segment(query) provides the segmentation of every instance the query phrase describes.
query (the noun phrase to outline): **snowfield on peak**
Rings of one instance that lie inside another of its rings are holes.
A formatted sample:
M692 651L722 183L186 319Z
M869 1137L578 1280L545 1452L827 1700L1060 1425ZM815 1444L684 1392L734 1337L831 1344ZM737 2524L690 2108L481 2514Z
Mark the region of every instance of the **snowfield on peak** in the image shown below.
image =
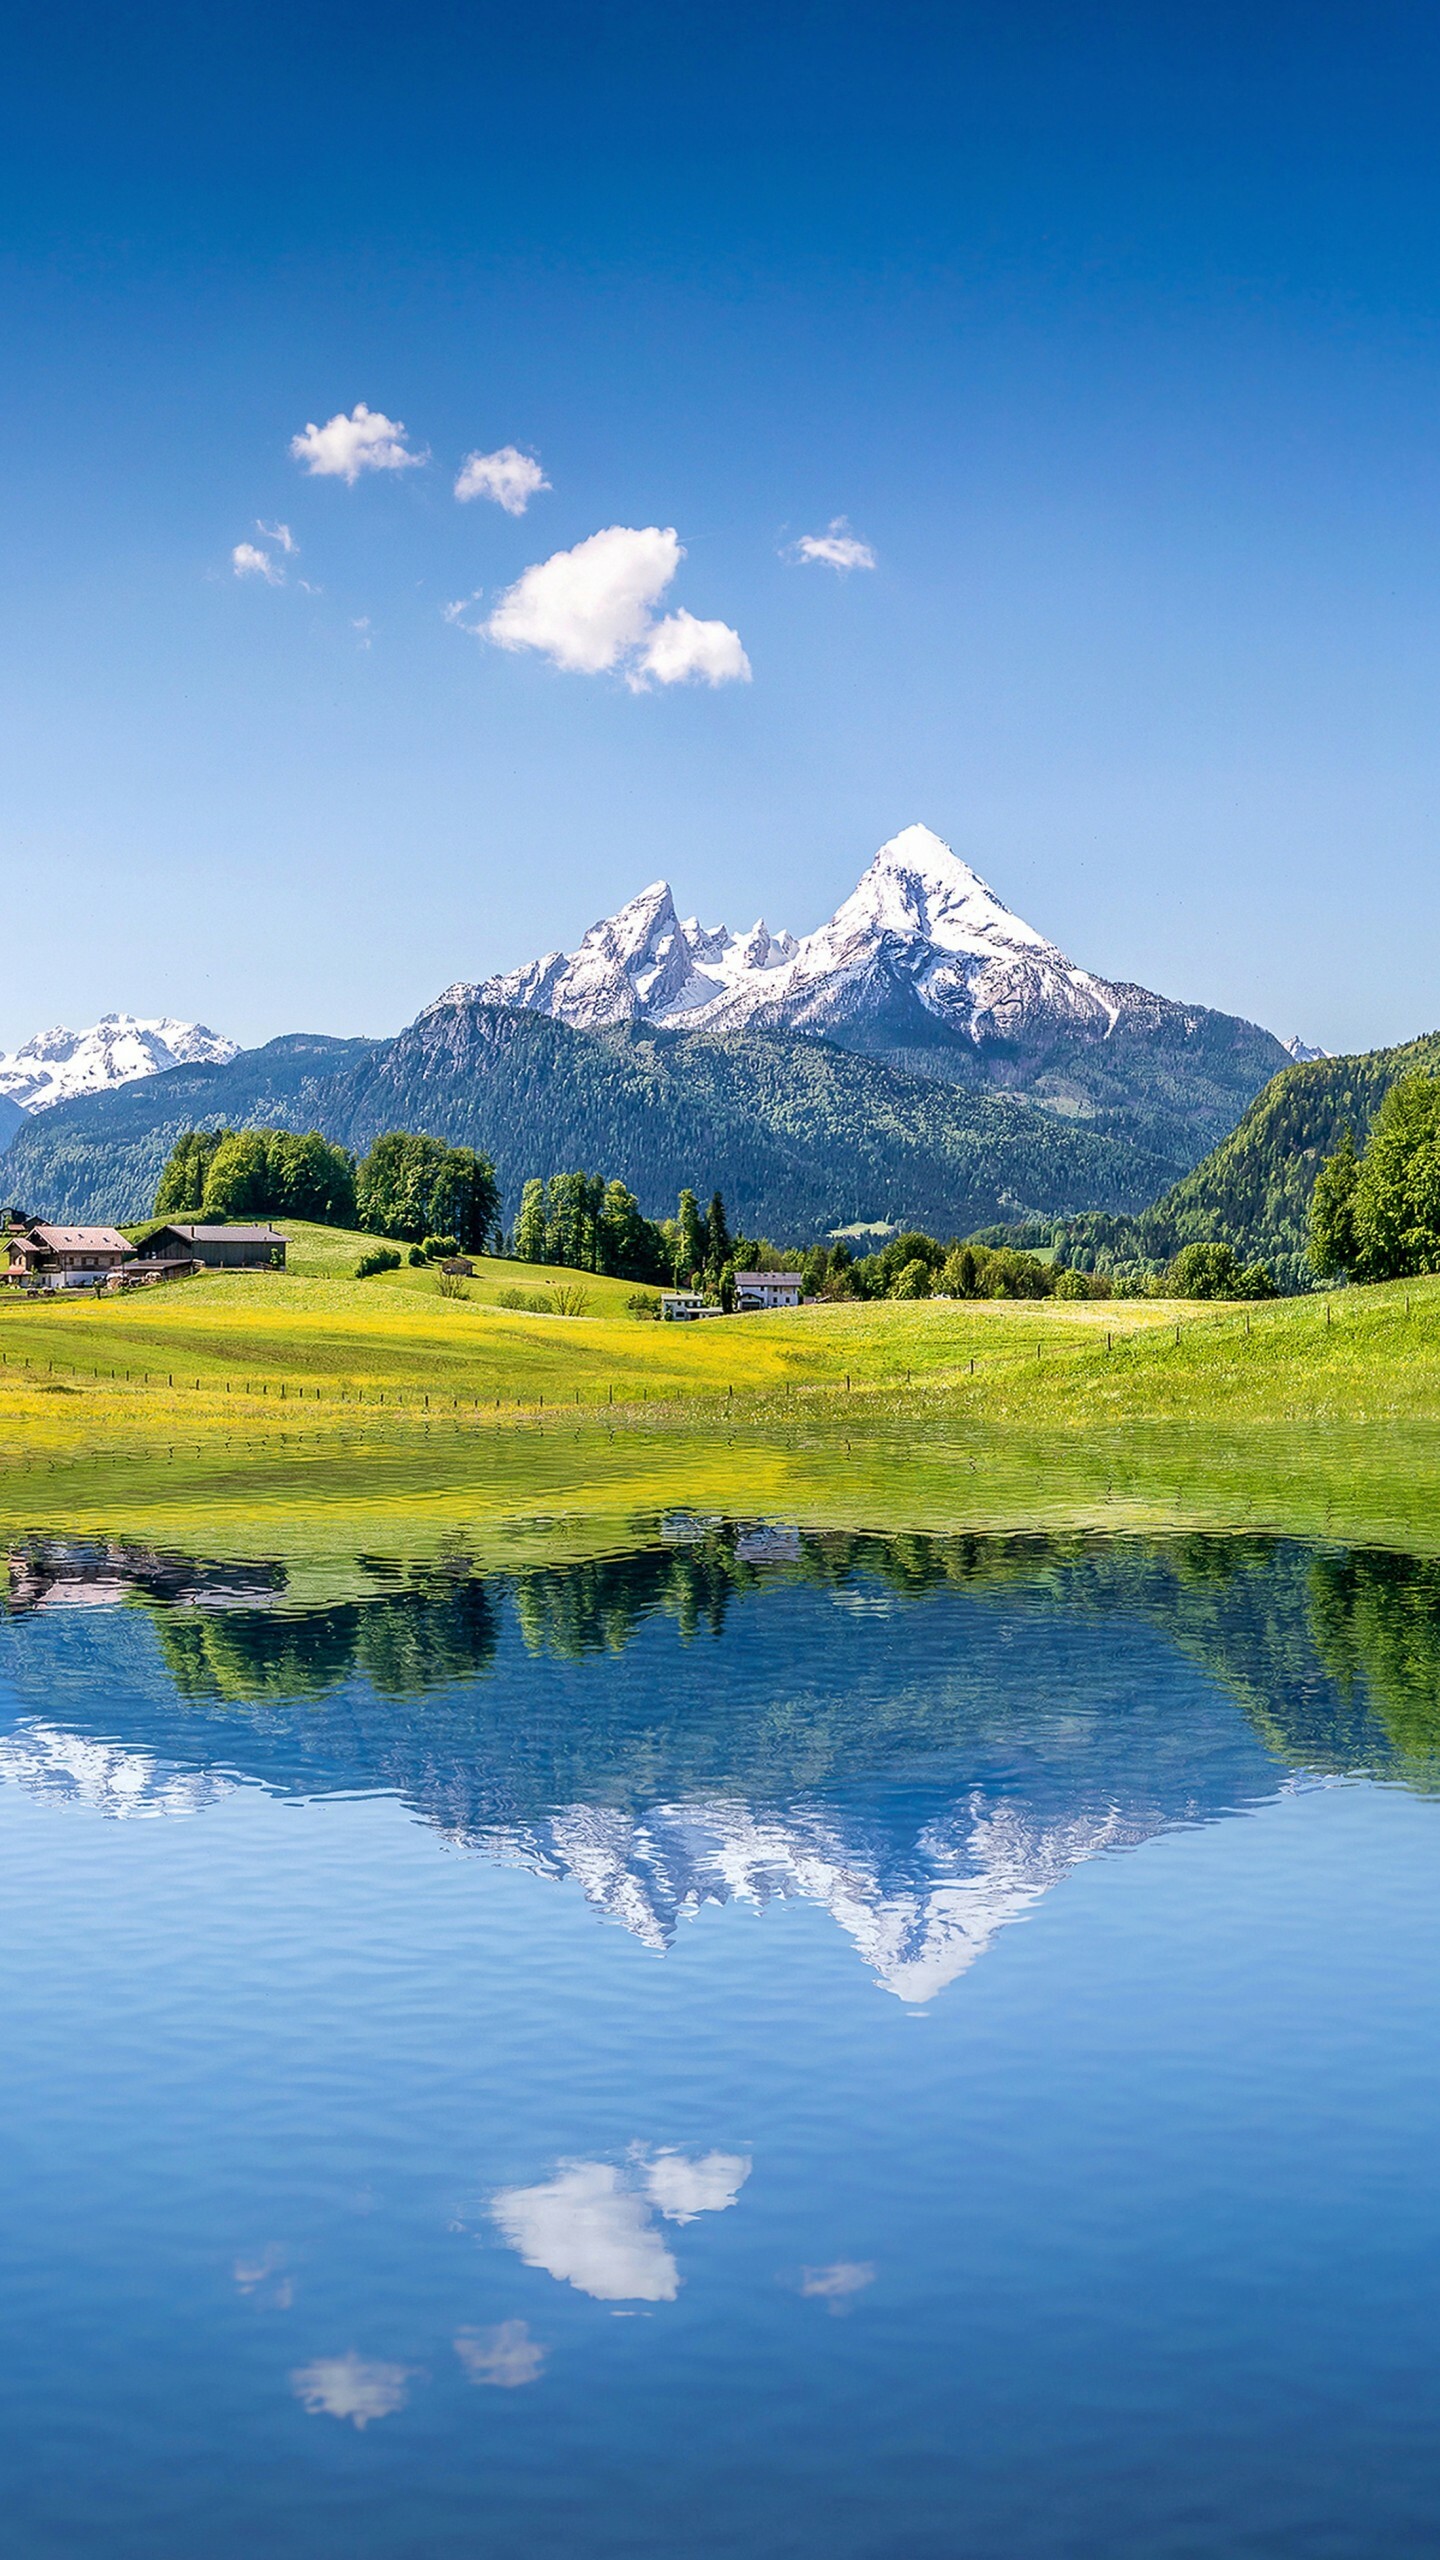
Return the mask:
M182 1064L227 1062L238 1054L238 1044L200 1024L168 1018L147 1019L113 1013L79 1033L59 1025L34 1036L13 1053L0 1053L0 1095L28 1114L125 1084Z
M917 823L882 845L857 886L829 920L802 939L758 921L746 934L679 918L668 882L658 881L587 932L575 952L559 952L477 986L450 989L442 1002L462 997L541 1011L585 1031L641 1020L669 1027L798 1030L835 1036L861 1017L919 1012L970 1042L1014 1038L1034 1021L1105 1037L1135 991L1112 986L1071 962L1054 944L1006 907L984 880L931 830Z

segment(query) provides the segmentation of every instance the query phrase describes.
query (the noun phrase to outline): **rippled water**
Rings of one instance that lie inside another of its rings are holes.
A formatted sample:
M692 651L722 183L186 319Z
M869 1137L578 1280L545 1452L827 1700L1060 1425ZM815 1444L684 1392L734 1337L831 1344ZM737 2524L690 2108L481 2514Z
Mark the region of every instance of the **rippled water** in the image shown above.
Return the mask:
M493 1577L450 1555L337 1559L332 1577L57 1539L16 1548L0 1623L0 2458L8 2548L25 2560L437 2560L488 2552L586 2560L1112 2555L1410 2554L1440 2542L1440 1803L1440 1567L1256 1539L861 1538L674 1518L627 1554Z

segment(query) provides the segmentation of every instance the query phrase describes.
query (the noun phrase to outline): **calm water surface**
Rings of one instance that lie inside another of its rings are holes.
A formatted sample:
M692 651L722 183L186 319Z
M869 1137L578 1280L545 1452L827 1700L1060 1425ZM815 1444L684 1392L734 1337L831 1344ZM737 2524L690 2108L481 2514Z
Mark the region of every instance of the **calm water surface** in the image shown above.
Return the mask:
M329 1597L284 1572L54 1540L14 1551L0 1621L0 2542L23 2560L438 2560L488 2553L574 2560L1059 2560L1059 2555L1419 2555L1440 2543L1440 1570L1404 1559L1250 1542L851 1539L675 1520L630 1556L482 1579L463 1558L350 1560Z

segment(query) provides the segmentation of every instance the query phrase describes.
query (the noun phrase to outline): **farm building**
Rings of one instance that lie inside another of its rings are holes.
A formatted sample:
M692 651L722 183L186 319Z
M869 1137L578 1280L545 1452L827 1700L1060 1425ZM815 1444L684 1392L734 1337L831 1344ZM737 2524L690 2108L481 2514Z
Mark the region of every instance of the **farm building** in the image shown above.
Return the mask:
M181 1224L169 1224L152 1232L137 1249L139 1260L191 1261L212 1269L279 1269L285 1267L286 1236L269 1226Z

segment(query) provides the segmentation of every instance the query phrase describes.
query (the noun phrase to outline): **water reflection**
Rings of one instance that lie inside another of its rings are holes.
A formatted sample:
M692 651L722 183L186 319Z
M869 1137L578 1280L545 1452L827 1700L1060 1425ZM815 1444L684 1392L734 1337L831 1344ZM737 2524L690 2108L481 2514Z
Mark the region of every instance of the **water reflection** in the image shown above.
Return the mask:
M352 2350L342 2355L319 2359L294 2371L291 2378L295 2395L309 2414L325 2414L352 2424L358 2432L376 2420L393 2414L406 2404L412 2371L402 2364L363 2358Z
M1440 1763L1440 1565L1398 1555L1322 1552L1274 1541L851 1536L676 1518L633 1552L483 1579L461 1551L417 1561L364 1555L335 1568L333 1598L296 1585L280 1562L227 1565L108 1542L33 1540L11 1554L0 1667L15 1705L0 1728L0 1774L40 1796L128 1818L199 1812L247 1780L284 1793L391 1791L448 1840L578 1886L592 1906L658 1952L707 1904L803 1898L827 1909L883 1988L912 2003L930 2000L1081 1864L1326 1775L1363 1770L1429 1788ZM582 2164L512 2198L516 2246L585 2264L588 2245L535 2237L570 2210L643 2298L660 2298L674 2266L633 2178Z
M3 2006L0 2429L14 2548L83 2559L452 2559L491 2547L551 2560L858 2560L1333 2553L1430 2550L1440 2515L1440 2059L1423 2029L1440 1957L1434 1790L1440 1575L1408 1559L1268 1541L844 1538L681 1517L637 1532L632 1553L484 1574L461 1549L420 1557L311 1551L240 1565L100 1541L30 1541L13 1554L0 1624Z
M522 2387L539 2379L546 2365L547 2349L531 2337L527 2322L516 2319L500 2323L488 2329L460 2331L454 2341L455 2349L469 2380L477 2385L511 2389Z
M678 2225L733 2206L751 2170L749 2158L716 2152L694 2159L666 2150L647 2161L642 2152L622 2166L602 2161L568 2162L549 2181L500 2191L490 2203L491 2220L524 2261L595 2299L607 2302L669 2302L677 2295L682 2279L677 2260L654 2220L655 2213Z

